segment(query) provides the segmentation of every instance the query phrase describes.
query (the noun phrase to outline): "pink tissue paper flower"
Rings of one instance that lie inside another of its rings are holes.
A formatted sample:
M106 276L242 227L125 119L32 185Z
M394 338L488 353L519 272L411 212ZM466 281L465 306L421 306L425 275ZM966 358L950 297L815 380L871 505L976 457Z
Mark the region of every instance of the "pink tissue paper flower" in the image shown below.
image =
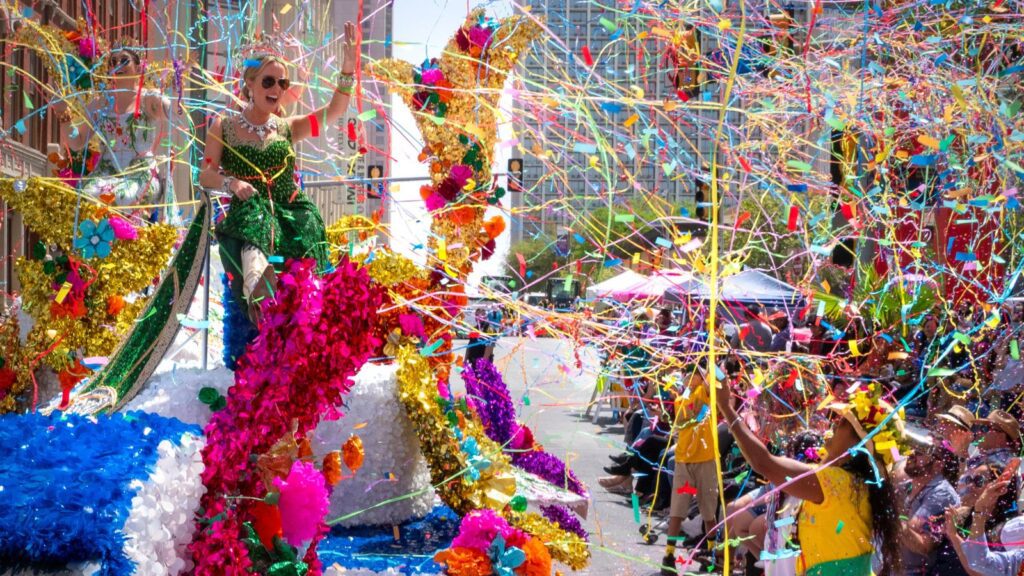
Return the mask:
M422 340L426 339L424 326L420 317L414 314L399 314L399 325L402 333L408 336L414 336Z
M108 221L114 233L115 238L121 240L134 240L138 238L138 230L128 221L118 217L111 217Z
M320 526L329 509L329 497L324 476L310 463L296 460L285 480L275 479L274 483L280 492L279 504L282 530L284 540L293 546L300 547L304 542L312 540L317 534Z
M481 47L485 46L490 39L492 34L489 29L479 26L475 26L469 30L469 39L471 44Z
M522 546L527 539L526 535L521 531L510 526L506 520L490 509L482 509L468 513L462 520L459 533L452 542L451 547L463 547L486 551L496 536L500 533L508 546Z
M444 74L439 68L432 68L423 71L422 76L422 83L428 85L437 85L440 81L444 79Z
M463 188L473 174L472 169L467 166L459 164L457 164L451 167L449 177L458 184L459 188Z
M427 209L432 212L440 209L444 207L447 203L444 197L439 194L435 192L428 196L425 201Z
M85 59L91 59L96 57L97 53L95 40L91 37L82 37L78 43L78 56Z

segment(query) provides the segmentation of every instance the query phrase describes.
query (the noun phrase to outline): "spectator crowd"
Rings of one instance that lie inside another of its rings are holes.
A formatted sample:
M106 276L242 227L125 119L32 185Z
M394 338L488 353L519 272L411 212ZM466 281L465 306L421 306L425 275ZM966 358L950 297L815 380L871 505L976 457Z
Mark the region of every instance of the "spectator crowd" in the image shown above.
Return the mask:
M995 307L963 304L949 314L938 310L916 316L905 325L879 326L854 314L842 330L820 317L743 307L743 322L723 323L710 338L705 319L671 310L635 310L612 327L615 339L604 358L604 380L616 405L615 422L624 425L623 452L611 455L601 487L639 502L649 514L652 533L663 532L667 542L661 563L663 575L721 569L726 562L747 574L839 576L957 575L1016 576L1024 572L1024 501L1020 472L1022 399L1024 382L1018 339L1024 319L1024 304Z

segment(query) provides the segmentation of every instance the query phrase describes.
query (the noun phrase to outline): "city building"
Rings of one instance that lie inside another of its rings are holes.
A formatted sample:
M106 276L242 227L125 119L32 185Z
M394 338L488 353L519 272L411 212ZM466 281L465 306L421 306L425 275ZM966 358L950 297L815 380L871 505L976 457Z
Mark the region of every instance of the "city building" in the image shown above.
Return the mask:
M716 139L720 102L724 95L723 68L730 61L735 36L708 23L739 20L738 5L724 1L717 15L706 6L700 14L687 9L671 15L672 4L664 4L649 16L654 23L644 35L633 29L627 42L616 15L629 7L612 1L532 0L528 9L543 20L556 38L541 50L531 51L519 77L528 95L520 105L529 112L520 131L524 193L510 195L516 215L511 226L513 242L541 233L553 238L574 226L573 217L601 205L624 203L640 193L653 194L671 203L686 206L689 217L709 216L708 170L717 145L720 220L733 218L742 188L762 184L742 176L736 157L750 149L771 157L792 142L775 143L746 117L758 102L734 88L720 139ZM770 57L777 51L793 51L804 44L811 16L809 3L747 7L745 63L740 73L772 75ZM857 4L838 2L827 5L817 20L814 41L831 41L857 32L841 28L860 10ZM792 127L807 138L802 151L818 174L829 174L829 154L809 128ZM689 66L698 52L702 56L700 65ZM660 103L645 108L643 102Z
M685 52L696 48L695 34L683 41L675 55L662 50L663 40L653 37L644 42L625 42L615 20L621 5L611 1L585 2L578 0L531 0L529 11L543 20L556 39L541 50L530 51L519 77L530 94L520 105L529 111L523 126L519 126L525 192L511 195L513 209L518 213L511 225L512 242L541 233L551 236L562 234L573 225L572 216L603 205L626 202L640 190L654 193L672 203L692 201L694 191L693 166L697 163L694 127L676 125L675 118L652 109L634 117L638 101L681 101L677 91L695 95L683 68L674 65Z

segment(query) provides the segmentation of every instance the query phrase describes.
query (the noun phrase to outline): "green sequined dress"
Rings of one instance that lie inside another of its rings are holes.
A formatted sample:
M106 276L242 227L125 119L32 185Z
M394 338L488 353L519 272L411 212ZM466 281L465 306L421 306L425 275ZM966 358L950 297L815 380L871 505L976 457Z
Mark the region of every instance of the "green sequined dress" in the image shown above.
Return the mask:
M228 214L216 229L223 264L232 279L232 290L237 298L241 293L241 251L246 244L252 245L264 252L273 264L292 258L315 258L322 273L329 265L329 253L323 220L316 206L295 184L295 154L292 146L290 128L284 120L276 117L277 129L267 135L262 144L239 140L238 133L243 130L236 114L223 120L224 149L221 164L225 174L250 183L257 192L246 201L232 198Z

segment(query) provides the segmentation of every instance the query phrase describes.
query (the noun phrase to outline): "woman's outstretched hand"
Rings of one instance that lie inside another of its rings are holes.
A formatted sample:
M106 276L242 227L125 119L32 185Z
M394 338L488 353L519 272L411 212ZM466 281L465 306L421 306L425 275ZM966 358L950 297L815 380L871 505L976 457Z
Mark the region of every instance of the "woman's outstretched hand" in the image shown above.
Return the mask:
M357 37L358 31L356 25L349 20L344 26L344 31L343 56L341 70L341 74L354 74L359 61L359 55L357 47Z

